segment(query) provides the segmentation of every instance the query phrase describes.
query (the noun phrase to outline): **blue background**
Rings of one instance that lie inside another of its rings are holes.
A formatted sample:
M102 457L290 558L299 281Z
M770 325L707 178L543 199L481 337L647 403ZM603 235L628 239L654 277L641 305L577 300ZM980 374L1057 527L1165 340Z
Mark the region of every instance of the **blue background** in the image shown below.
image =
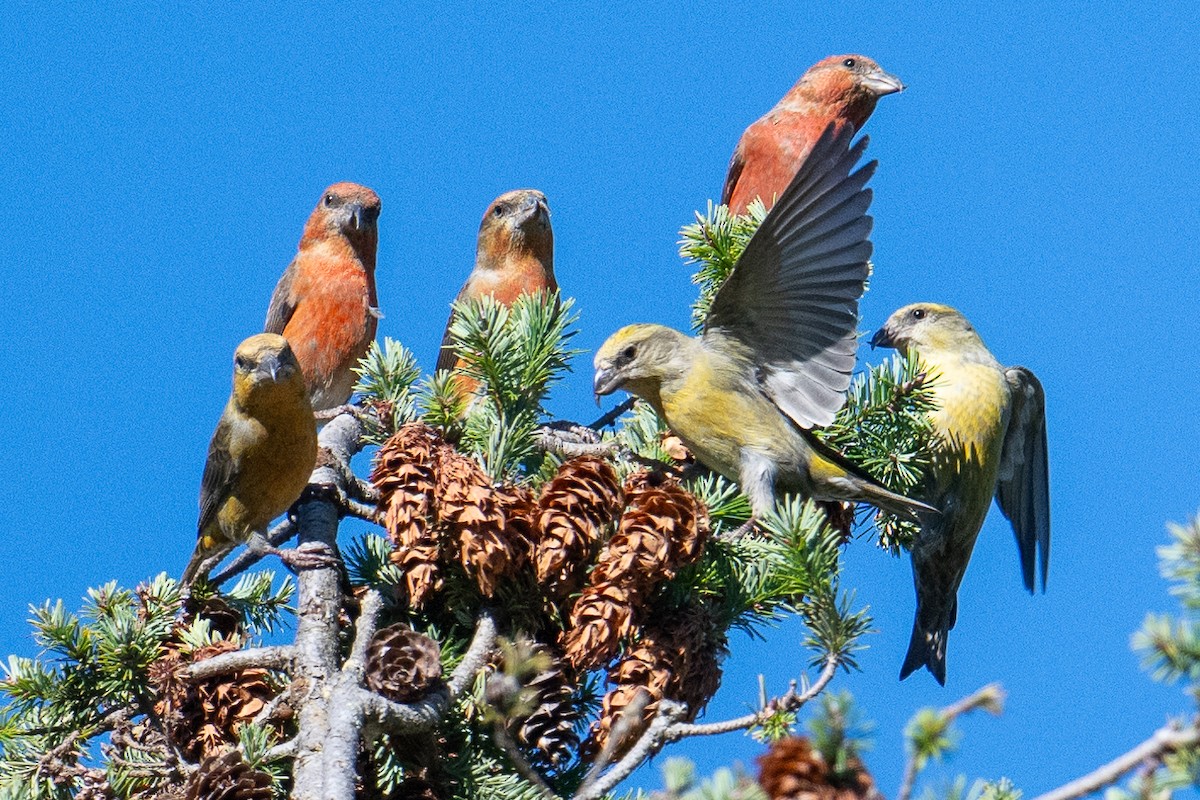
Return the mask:
M861 309L868 329L911 300L945 301L965 311L1000 360L1032 367L1047 387L1054 524L1049 593L1031 598L1021 588L1011 533L995 511L985 527L961 592L945 690L923 672L897 683L914 603L908 564L856 541L847 550L848 578L877 620L859 673L838 678L879 725L870 764L884 792L894 796L902 766L901 727L918 706L946 704L994 679L1011 693L1005 717L966 720L964 749L938 775L1008 776L1030 793L1050 788L1124 751L1189 703L1178 689L1150 683L1127 644L1148 609L1173 609L1153 557L1166 520L1182 520L1197 509L1197 230L1200 172L1195 157L1197 11L1193 4L975 4L937 13L913 5L698 3L677 12L643 4L559 13L525 4L411 5L386 12L356 3L315 4L283 14L277 4L243 3L236 15L216 16L204 5L5 4L0 20L0 185L6 186L0 396L6 442L0 453L0 526L8 567L0 573L0 651L32 655L26 605L60 595L74 606L86 587L115 578L127 584L184 564L193 542L197 489L208 438L227 394L232 348L261 326L268 298L323 187L339 179L366 183L383 196L378 277L383 334L403 340L431 367L450 301L471 266L479 216L497 193L526 185L546 191L554 214L559 282L582 311L580 346L592 349L623 322L656 321L686 328L694 290L676 254L677 229L719 191L736 137L821 56L862 51L902 78L911 89L883 100L867 128L881 168L873 182L877 273ZM802 670L801 627L790 623L760 642L737 640L709 720L740 713L755 699L760 671L773 691ZM707 770L760 752L753 740L736 734L674 747ZM556 414L591 419L588 354L550 400Z

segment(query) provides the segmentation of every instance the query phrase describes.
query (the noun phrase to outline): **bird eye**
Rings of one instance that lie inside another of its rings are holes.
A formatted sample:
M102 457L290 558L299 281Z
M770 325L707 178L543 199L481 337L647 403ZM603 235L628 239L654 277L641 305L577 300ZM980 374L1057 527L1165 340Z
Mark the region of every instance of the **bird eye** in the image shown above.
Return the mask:
M627 347L622 351L622 355L625 359L629 360L633 359L636 355L637 350L635 346L632 345Z
M502 206L498 205L493 207L492 213L494 217L499 217L504 214L504 210Z
M324 200L324 205L327 207L332 207L335 202L335 196L331 193L325 195Z
M926 310L917 308L912 310L911 315L914 319L918 319L919 320L925 318L926 314Z
M852 58L847 58L841 63L847 68L854 68L856 65L856 60Z
M241 371L247 371L251 369L251 364L249 359L244 356L239 355L235 357L235 367Z

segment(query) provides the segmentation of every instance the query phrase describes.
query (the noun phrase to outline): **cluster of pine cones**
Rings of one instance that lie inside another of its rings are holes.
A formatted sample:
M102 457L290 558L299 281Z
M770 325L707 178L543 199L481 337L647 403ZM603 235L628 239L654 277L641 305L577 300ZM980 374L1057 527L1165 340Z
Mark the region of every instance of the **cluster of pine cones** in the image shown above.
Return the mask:
M584 673L605 668L610 687L584 751L614 750L609 738L614 728L629 728L630 709L637 711L634 729L639 731L664 697L685 702L694 717L715 691L720 681L719 659L723 646L703 608L670 607L661 590L679 571L700 558L711 529L704 504L666 475L643 470L621 482L611 464L599 457L584 456L565 461L537 495L517 484L494 485L477 461L459 452L425 424L413 423L401 427L378 452L371 480L379 491L381 519L394 548L390 558L402 573L404 600L412 608L439 609L451 574L465 575L482 599L529 586L521 604L543 609L537 631L511 631L533 636L550 656L550 666L529 683L539 699L529 716L516 721L515 738L543 764L561 766L578 745L573 699Z

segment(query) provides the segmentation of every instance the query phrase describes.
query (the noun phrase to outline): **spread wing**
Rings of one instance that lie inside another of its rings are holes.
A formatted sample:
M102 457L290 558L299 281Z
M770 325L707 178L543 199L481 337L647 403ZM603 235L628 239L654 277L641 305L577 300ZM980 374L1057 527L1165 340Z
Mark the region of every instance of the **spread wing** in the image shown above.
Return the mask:
M826 129L751 241L714 301L705 325L704 339L730 338L754 362L756 381L777 406L802 427L829 424L842 404L854 365L857 346L858 302L864 290L872 247L868 238L873 220L866 214L872 193L863 187L876 169L874 161L851 173L866 148L866 137L850 147L854 127L846 125L836 134L832 125Z
M274 291L270 302L264 327L264 332L273 333L282 335L287 324L295 312L296 304L292 286L295 274L297 270L294 259L285 270Z
M1018 545L1024 583L1029 592L1034 592L1035 555L1040 555L1041 589L1045 590L1050 541L1050 518L1047 447L1044 392L1040 383L1031 371L1023 367L1011 367L1006 370L1006 377L1011 390L1012 408L1003 446L996 497L1002 511L1012 524Z
M736 146L731 158L721 196L721 203L728 205L744 167L743 144L745 137L744 133Z
M210 443L201 485L199 504L198 537L202 535L209 525L213 523L221 506L229 496L236 476L235 466L230 453L230 424L223 415Z

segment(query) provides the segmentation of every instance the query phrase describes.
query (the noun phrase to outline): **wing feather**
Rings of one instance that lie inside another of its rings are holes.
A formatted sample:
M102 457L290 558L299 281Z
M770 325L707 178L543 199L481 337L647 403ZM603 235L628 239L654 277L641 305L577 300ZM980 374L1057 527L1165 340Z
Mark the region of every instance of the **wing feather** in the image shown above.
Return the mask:
M294 259L285 270L275 288L270 301L263 332L283 334L285 328L295 312L296 304L292 286L297 269Z
M739 262L715 299L703 333L710 343L725 336L737 341L739 351L748 351L760 386L778 407L802 427L828 424L842 404L854 365L857 344L858 302L864 290L871 250L871 218L866 214L873 196L865 186L875 169L875 161L853 171L866 148L866 137L851 145L854 130L847 125L837 134L831 125L821 136L791 182L747 246Z
M1025 367L1012 367L1005 370L1013 403L1003 446L996 497L1002 511L1012 524L1018 547L1024 583L1030 593L1035 591L1035 559L1040 567L1040 586L1045 590L1050 544L1050 518L1047 445L1044 390L1035 375Z
M224 414L211 438L201 484L197 533L198 539L215 520L221 506L229 496L236 477L235 465L230 454L230 440L231 426Z

